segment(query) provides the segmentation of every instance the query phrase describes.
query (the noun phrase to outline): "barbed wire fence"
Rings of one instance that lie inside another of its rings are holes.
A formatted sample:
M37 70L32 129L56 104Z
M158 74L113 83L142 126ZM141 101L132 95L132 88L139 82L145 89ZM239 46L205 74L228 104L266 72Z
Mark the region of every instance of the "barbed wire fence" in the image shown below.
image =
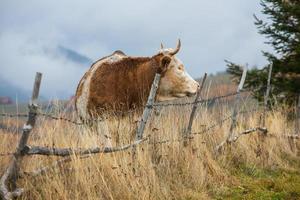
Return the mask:
M38 106L36 102L38 98L42 75L41 73L36 73L31 100L28 107L29 109L27 122L24 124L22 133L21 137L17 146L16 152L12 155L12 159L3 175L0 180L0 195L1 199L12 199L18 197L23 193L24 189L18 188L16 183L19 176L20 168L24 154L25 156L24 149L25 149L31 132L36 122L36 114Z
M16 182L18 178L24 175L20 170L22 159L25 155L40 155L65 157L55 162L50 166L42 167L30 173L25 174L36 176L45 173L53 167L72 160L70 155L76 155L80 158L87 158L93 154L118 152L132 149L132 155L133 163L136 163L136 148L147 141L147 144L162 144L172 142L184 142L186 147L189 141L195 138L196 135L209 134L211 130L227 121L231 120L230 130L225 140L215 147L216 152L220 152L225 146L237 141L242 135L246 135L257 131L266 134L268 131L265 125L265 120L270 89L271 72L272 67L269 68L268 80L263 108L263 113L261 121L257 127L250 128L239 133L235 132L237 121L237 116L240 114L251 113L262 110L259 108L245 110L239 109L239 105L241 98L241 93L250 92L242 89L246 78L247 70L248 69L244 68L242 77L239 85L237 91L223 95L205 99L201 99L201 94L206 78L206 73L203 78L201 86L198 91L195 100L191 102L157 103L155 101L156 92L161 78L160 74L156 74L151 87L150 93L141 118L138 122L136 132L135 141L129 144L113 147L104 147L80 148L76 149L72 148L62 148L35 146L31 146L27 144L28 139L31 131L34 127L37 117L45 117L54 120L64 121L77 126L86 125L83 122L61 116L56 116L49 113L44 113L38 110L37 99L39 94L39 90L42 74L37 72L32 97L29 106L29 110L28 114L11 114L1 113L0 116L8 118L23 117L27 117L27 121L23 127L21 137L16 152L1 153L0 156L12 155L12 160L7 169L0 179L0 197L3 199L11 199L20 196L24 190L17 187ZM167 139L156 141L150 141L150 135L143 136L146 125L149 118L155 107L172 107L176 107L193 106L191 112L188 125L183 132L181 138L177 139ZM230 97L235 97L233 111L231 115L225 116L216 122L199 131L192 132L192 126L196 111L199 104L213 105L218 100L229 98ZM287 137L294 139L299 139L299 124L295 134ZM94 122L99 122L108 119L108 117L102 117L91 120ZM299 99L298 113L300 116L300 101ZM135 171L136 165L133 165L133 170ZM126 114L134 112L130 111Z

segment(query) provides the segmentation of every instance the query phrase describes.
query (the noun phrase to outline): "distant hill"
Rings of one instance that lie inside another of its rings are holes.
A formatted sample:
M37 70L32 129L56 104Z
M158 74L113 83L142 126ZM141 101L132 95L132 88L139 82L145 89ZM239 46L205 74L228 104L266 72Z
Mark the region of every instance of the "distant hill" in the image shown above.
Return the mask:
M57 48L57 50L56 54L58 54L63 57L64 57L69 60L73 62L85 65L90 65L92 62L93 61L89 58L79 53L74 50L59 45Z
M61 45L57 45L56 47L44 47L43 50L46 56L50 57L52 59L60 59L62 58L66 60L70 61L74 63L79 64L82 66L90 66L91 63L92 65L92 59L84 55L83 55L75 50L69 48Z
M224 84L229 85L234 85L234 84L231 80L231 75L229 74L225 71L220 71L222 72L217 72L213 74L209 74L207 77L206 82L207 83L211 82L211 84L216 85ZM195 79L199 82L201 82L202 78L201 80L202 77Z
M92 59L89 58L77 52L76 51L60 45L56 46L58 47L52 48L46 48L45 47L44 52L53 59L65 58L65 59L74 63L80 64L80 66L90 66L92 63ZM30 99L31 91L26 91L11 83L11 82L4 79L0 75L0 97L5 96L9 97L15 102L17 97L20 103L26 102ZM45 98L41 97L39 98L42 100L46 100Z
M29 100L30 96L30 92L28 91L26 91L16 86L5 80L1 77L0 78L0 96L6 96L10 97L15 103L17 97L19 102L26 102Z
M234 92L236 91L237 85L231 81L231 75L226 72L216 72L218 73L210 74L208 75L206 80L205 83L204 88L202 92L203 96L207 97L211 97L223 95ZM199 82L201 82L201 78L195 79Z

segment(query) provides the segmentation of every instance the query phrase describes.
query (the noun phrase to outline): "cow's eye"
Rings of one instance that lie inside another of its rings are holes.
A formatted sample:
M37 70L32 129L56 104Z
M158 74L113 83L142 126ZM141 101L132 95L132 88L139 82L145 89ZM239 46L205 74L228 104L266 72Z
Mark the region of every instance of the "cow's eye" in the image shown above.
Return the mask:
M181 72L182 71L184 70L183 66L179 66L178 68Z

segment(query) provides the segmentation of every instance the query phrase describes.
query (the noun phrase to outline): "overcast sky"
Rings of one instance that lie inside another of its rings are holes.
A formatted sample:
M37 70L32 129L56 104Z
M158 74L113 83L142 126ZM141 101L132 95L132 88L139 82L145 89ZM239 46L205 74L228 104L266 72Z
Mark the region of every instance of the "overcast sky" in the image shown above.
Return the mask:
M91 62L107 55L118 49L123 50L127 55L142 56L151 56L157 53L162 41L166 47L174 47L178 37L182 42L182 47L178 56L184 63L188 71L194 78L201 77L204 72L213 73L226 70L224 59L230 60L241 64L249 63L250 66L262 66L266 64L266 60L262 55L261 50L269 51L270 47L264 44L266 40L263 36L259 35L254 24L253 14L263 18L260 13L261 7L258 0L188 0L184 1L180 0L121 0L117 1L109 0L80 1L70 0L64 1L28 0L24 1L10 0L0 0L0 78L26 90L31 90L34 75L37 70L44 74L41 91L42 95L48 97L67 97L73 94L80 79L88 68ZM73 55L82 57L90 62L79 62L75 59ZM61 50L67 49L67 53Z

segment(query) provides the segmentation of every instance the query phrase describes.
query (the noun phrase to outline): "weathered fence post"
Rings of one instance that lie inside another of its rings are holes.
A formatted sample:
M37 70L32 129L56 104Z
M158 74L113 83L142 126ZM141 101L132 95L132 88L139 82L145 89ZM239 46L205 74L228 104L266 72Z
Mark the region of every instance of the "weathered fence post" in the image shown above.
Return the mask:
M236 126L237 121L238 107L240 100L240 93L243 88L244 83L246 78L247 70L247 66L245 66L243 70L242 76L239 84L237 90L236 96L234 102L234 107L232 117L232 122L230 128L229 133L226 139L220 144L216 147L216 150L217 152L220 151L220 150L225 143L230 143L233 138L234 134L234 132L233 132Z
M271 77L273 64L271 63L269 66L268 78L266 92L264 98L264 107L262 119L262 126L265 127L265 124L266 112L268 108L269 95L271 87Z
M144 130L148 119L151 113L153 106L155 100L156 94L161 77L161 74L157 73L156 73L151 87L147 102L141 119L139 122L136 132L136 141L141 140L143 137ZM134 145L132 149L132 155L133 169L133 173L135 173L135 163L134 165L136 158L136 146Z
M237 90L237 94L235 100L234 108L232 118L232 122L230 128L229 134L227 140L228 142L232 138L234 133L233 132L234 128L236 127L237 119L238 107L240 100L240 92L243 88L244 83L246 78L247 71L247 67L245 66L243 70L242 78L241 79Z
M205 73L203 78L202 81L201 85L197 92L195 100L193 106L190 116L188 126L184 134L184 137L188 137L191 133L191 130L195 116L197 107L198 107L198 105L197 100L198 102L201 98L201 94L204 86L205 81L207 77L207 73Z
M29 113L27 121L23 126L22 135L21 137L15 153L14 154L8 168L2 176L0 182L0 195L1 199L7 200L21 195L23 191L22 189L18 188L17 189L16 182L19 175L19 170L22 159L25 154L24 153L25 148L31 131L35 124L36 120L37 110L38 106L36 101L39 95L39 92L42 75L41 73L37 72L35 78L35 79L32 96L29 105ZM11 185L11 188L8 187L8 185Z
M145 126L150 115L152 110L155 99L156 94L161 76L161 74L157 73L156 74L154 80L151 87L150 93L148 97L147 103L143 112L143 114L141 120L138 125L136 133L136 140L139 140L143 138L143 134L145 127Z
M300 132L299 128L300 130L300 95L299 93L298 100L298 104L296 114L296 120L295 124L296 122L295 127L295 135L300 135L299 131Z

